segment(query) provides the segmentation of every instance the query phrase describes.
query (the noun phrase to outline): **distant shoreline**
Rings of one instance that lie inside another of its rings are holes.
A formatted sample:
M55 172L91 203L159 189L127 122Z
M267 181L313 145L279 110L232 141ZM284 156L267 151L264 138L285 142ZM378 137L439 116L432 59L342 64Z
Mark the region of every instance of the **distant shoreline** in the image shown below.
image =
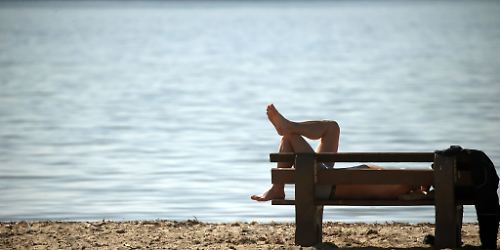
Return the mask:
M19 249L19 248L40 249L46 248L81 249L87 248L126 249L162 248L173 249L198 248L203 249L301 249L294 245L294 223L263 223L251 222L215 223L206 223L195 220L181 221L156 220L154 221L96 221L88 222L34 221L0 222L0 248ZM331 249L361 247L376 248L430 248L431 246L423 242L424 237L429 234L433 234L434 224L385 223L381 224L327 222L323 226L323 243L319 247L323 249ZM476 247L480 245L477 224L463 224L462 239L465 247Z

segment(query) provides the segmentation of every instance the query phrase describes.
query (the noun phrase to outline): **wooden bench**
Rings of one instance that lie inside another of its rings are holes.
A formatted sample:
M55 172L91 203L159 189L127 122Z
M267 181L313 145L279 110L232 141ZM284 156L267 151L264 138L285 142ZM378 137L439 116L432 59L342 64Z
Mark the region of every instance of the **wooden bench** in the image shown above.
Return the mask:
M294 168L272 168L272 184L295 184L295 200L273 200L272 205L295 205L296 219L295 244L303 246L311 246L322 242L322 228L323 206L331 205L352 206L410 206L433 205L435 209L435 241L434 246L438 248L455 248L460 246L463 211L463 205L474 204L472 200L462 200L456 197L455 187L472 185L470 174L467 170L457 169L457 158L443 156L432 153L409 152L405 153L374 152L373 153L277 153L269 155L271 162L285 162L294 163ZM396 184L419 185L432 185L434 189L434 198L419 200L322 200L315 198L315 184L338 185L345 184ZM373 162L427 162L432 163L432 169L418 169L404 170L394 169L372 170L320 169L316 167L319 162L356 162L360 163Z

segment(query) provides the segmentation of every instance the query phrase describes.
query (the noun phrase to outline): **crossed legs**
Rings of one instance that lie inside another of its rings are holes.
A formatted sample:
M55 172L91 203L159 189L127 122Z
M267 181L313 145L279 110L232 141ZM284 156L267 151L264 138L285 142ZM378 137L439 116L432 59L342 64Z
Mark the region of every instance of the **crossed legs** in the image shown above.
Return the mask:
M293 122L288 120L280 114L272 104L267 107L267 114L269 119L274 126L278 133L278 134L282 136L279 148L279 152L290 152L301 153L314 152L312 148L302 136L315 140L321 140L316 150L316 152L337 152L339 143L340 128L336 122L326 120L320 121ZM285 196L283 184L273 184L270 189L260 195L252 195L251 199L259 201L266 201L274 199L283 199ZM291 168L293 164L281 162L277 164L277 168Z
M315 152L338 152L340 129L337 122L328 120L318 121L294 122L287 119L279 113L272 103L267 108L267 114L268 118L275 128L278 134L282 136L279 148L279 152L290 152L301 153L314 151L303 137L315 140L321 140ZM335 194L336 198L343 199L397 199L400 195L412 192L422 192L429 187L415 187L408 185L337 185ZM273 184L270 189L260 195L252 195L251 199L258 201L266 201L274 199L283 199L285 196L283 184ZM281 162L277 164L277 168L291 168L293 164ZM381 167L373 165L367 165L369 170L383 169Z

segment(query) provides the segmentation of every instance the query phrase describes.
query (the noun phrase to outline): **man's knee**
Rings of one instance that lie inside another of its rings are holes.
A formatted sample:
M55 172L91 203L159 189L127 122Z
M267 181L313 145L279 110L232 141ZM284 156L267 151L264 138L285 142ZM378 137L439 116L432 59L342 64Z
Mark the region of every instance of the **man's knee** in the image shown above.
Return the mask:
M281 144L283 145L284 144L288 144L289 143L289 139L287 135L285 135L281 137Z
M281 139L281 144L290 144L292 139L291 137L294 136L290 134L286 134L282 136Z
M336 133L340 133L340 128L339 124L335 121L331 120L325 120L327 121L323 121L328 124L328 129Z
M281 141L283 143L290 143L292 141L296 141L297 139L301 139L303 138L299 135L295 134L286 134L282 136Z

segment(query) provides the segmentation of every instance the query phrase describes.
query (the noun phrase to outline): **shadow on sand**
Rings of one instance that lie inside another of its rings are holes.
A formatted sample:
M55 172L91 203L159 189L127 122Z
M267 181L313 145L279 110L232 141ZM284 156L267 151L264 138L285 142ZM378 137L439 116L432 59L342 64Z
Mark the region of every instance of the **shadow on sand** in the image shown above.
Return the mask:
M348 250L397 250L426 250L433 249L433 247L429 245L429 247L410 247L406 248L398 247L376 247L372 246L360 247L339 247L332 243L327 242L323 242L314 246L314 249L321 250L328 250L333 249L337 250L341 249ZM465 245L457 249L465 249L463 250L472 249L481 249L480 247L476 246Z

